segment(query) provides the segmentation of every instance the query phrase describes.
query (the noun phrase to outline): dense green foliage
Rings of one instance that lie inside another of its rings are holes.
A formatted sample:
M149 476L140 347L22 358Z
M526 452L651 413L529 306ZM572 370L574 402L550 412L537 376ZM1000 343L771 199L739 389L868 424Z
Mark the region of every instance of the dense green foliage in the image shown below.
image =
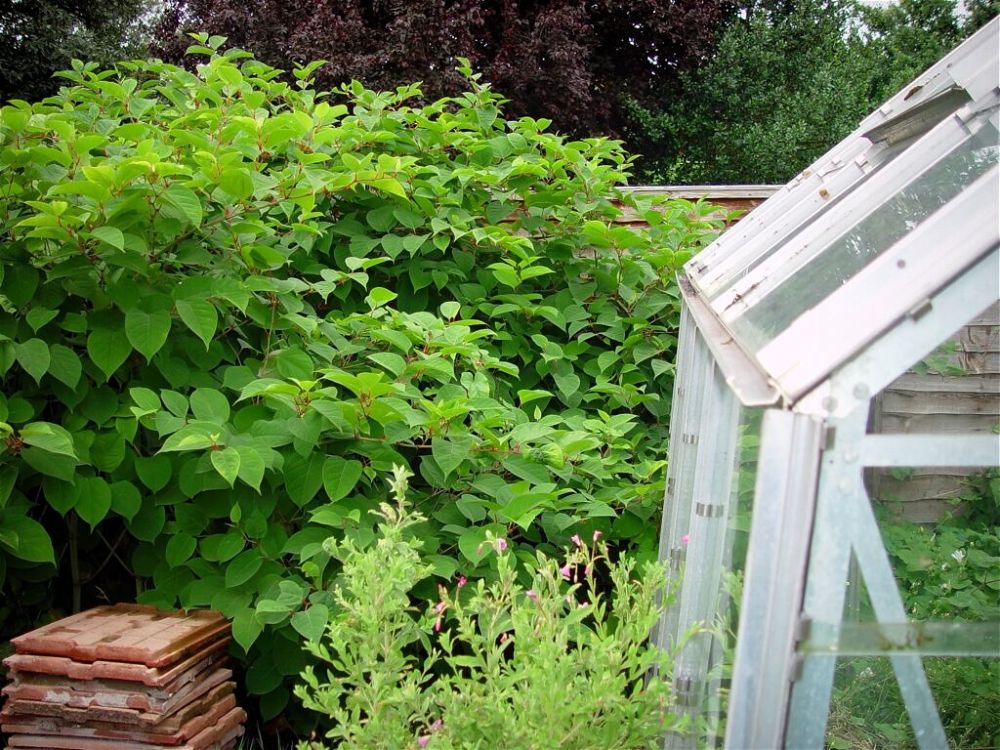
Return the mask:
M971 477L969 496L960 499L961 511L930 527L885 517L881 524L883 537L909 618L916 621L996 622L1000 609L1000 469ZM830 748L844 750L864 744L895 748L917 747L888 658L842 659L834 698L828 740ZM924 666L949 740L954 747L996 747L1000 741L996 718L1000 711L1000 661L994 658L924 658Z
M735 20L721 36L716 53L699 70L682 74L676 96L666 97L654 107L635 99L629 104L634 123L628 142L645 156L640 165L643 181L674 183L784 183L850 133L862 119L908 82L930 66L998 11L996 0L971 3L967 21L958 20L955 0L905 0L888 8L863 7L850 0L795 0L791 2L762 1L748 3L743 17Z
M308 707L332 719L325 738L337 740L337 747L372 750L425 747L433 749L488 747L499 750L532 747L602 750L609 748L637 749L659 747L664 730L679 727L669 701L669 658L644 642L666 603L664 565L648 563L639 573L631 560L610 561L598 531L588 541L574 535L570 549L559 561L538 554L529 580L522 586L504 537L485 539L483 548L497 559L498 580L490 584L459 579L452 587L440 586L438 599L424 610L410 605L409 591L432 570L421 557L422 539L408 531L422 519L404 506L406 471L398 467L393 482L398 505L382 504L377 542L362 550L350 539L324 546L343 566L343 574L332 590L336 606L322 639L306 643L322 667L308 667L296 692ZM604 594L597 575L607 575L613 583L613 598ZM651 667L659 666L661 679L645 680ZM314 741L300 748L321 748L323 744Z
M621 209L611 201L630 164L617 144L606 140L566 141L534 119L503 120L497 96L467 71L469 93L415 107L416 86L378 94L355 83L332 96L308 86L312 65L294 72L295 86L281 80L278 71L234 49L217 55L222 38L200 38L196 72L159 62L122 63L112 72L77 63L57 98L0 109L0 370L5 374L0 406L0 625L5 633L28 626L41 607L133 598L165 606L212 606L233 619L235 640L249 653L246 683L273 716L288 700L282 680L305 665L299 637L317 637L327 584L339 572L320 544L332 534L367 542L384 488L378 477L398 463L414 471L410 500L428 519L420 530L427 558L440 580L496 574L482 545L488 534L505 535L524 560L600 528L611 545L649 559L655 554L678 310L673 271L708 239L712 225L689 203L658 206L619 195L650 224L647 230L614 224Z
M144 54L151 0L18 0L12 1L0 3L0 104L15 98L33 101L57 92L59 81L52 76L57 71L69 67L72 59L80 58L108 64L124 57Z

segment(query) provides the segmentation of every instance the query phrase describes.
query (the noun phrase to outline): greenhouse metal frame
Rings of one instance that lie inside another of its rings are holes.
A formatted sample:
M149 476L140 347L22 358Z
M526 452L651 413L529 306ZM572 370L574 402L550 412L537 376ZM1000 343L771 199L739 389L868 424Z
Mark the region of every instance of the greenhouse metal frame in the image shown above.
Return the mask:
M949 746L923 666L924 656L997 656L1000 624L909 622L863 478L869 467L960 466L972 470L997 466L1000 438L995 435L875 434L868 425L873 397L1000 296L998 135L1000 20L995 19L861 123L856 131L687 264L679 279L683 304L660 553L680 585L654 636L661 646L676 650L673 678L678 708L701 729L666 736L665 748L696 747L723 739L730 748L823 748L837 656L875 654L889 657L920 748ZM844 618L845 603L861 581L874 614L869 623ZM744 556L734 548L733 528L748 530ZM737 626L735 640L720 632Z

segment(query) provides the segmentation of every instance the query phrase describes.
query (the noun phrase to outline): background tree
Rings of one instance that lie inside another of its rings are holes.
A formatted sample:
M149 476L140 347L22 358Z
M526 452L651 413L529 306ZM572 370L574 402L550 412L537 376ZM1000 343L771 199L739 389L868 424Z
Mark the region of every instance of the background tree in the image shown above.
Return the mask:
M997 13L997 0L987 0L970 5L965 21L956 16L954 0L905 0L888 8L865 7L848 0L767 0L746 5L723 33L714 56L697 70L681 72L676 95L652 107L634 98L625 102L632 118L627 140L645 159L639 164L642 182L717 183L785 182L853 130L862 118Z
M155 50L168 60L179 61L190 42L186 32L200 30L227 36L230 44L247 48L263 60L284 69L319 58L328 61L316 74L320 87L329 87L356 79L375 89L390 89L419 80L427 98L456 94L463 82L455 71L457 56L465 57L510 101L506 109L510 116L528 115L551 119L558 130L575 135L623 135L622 94L647 103L662 97L680 73L710 58L717 31L736 9L732 0L465 0L321 0L303 5L279 0L172 0L158 28Z
M142 56L145 52L146 33L150 18L155 12L155 0L0 0L0 103L17 98L34 101L55 93L61 83L52 77L54 72L69 68L72 58L81 58L107 64L126 57Z

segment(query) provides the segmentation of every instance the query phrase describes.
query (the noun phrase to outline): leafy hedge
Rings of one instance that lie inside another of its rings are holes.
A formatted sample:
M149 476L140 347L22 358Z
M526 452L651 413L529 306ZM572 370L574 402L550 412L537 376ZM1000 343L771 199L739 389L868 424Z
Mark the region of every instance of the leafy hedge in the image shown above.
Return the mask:
M393 464L412 467L411 499L428 520L419 530L438 577L492 575L481 546L488 533L508 535L527 565L535 548L553 549L574 534L601 529L611 543L649 558L655 553L678 309L673 273L716 227L704 207L681 203L658 205L616 192L631 162L611 140L567 141L533 119L504 122L498 97L466 68L470 92L421 106L416 85L378 94L355 84L328 95L309 88L312 65L294 71L295 84L238 49L219 52L224 39L200 37L191 54L204 56L194 72L157 61L120 63L114 71L76 63L59 95L36 104L17 102L0 110L0 372L5 374L0 406L0 630L8 634L47 607L124 596L166 606L212 606L233 619L235 639L248 653L247 685L273 716L289 696L281 680L304 666L299 635L316 637L331 603L325 585L338 572L320 543L332 534L366 544ZM618 225L614 198L641 215L649 229Z

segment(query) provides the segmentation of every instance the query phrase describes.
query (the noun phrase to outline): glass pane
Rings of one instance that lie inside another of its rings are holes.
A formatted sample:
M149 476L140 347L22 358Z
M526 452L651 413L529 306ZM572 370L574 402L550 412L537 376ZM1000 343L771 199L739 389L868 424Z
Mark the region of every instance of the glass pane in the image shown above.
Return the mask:
M732 322L731 328L754 352L770 341L800 315L822 300L879 256L996 163L1000 154L997 129L989 123L831 244L799 270L780 283L757 303Z
M828 726L825 746L831 750L858 750L862 748L916 748L917 744L890 660L886 657L867 657L863 658L842 658L837 660Z
M1000 659L966 658L926 658L924 664L932 692L935 697L942 722L951 747L956 748L1000 748Z
M732 669L748 537L759 440L761 410L738 409L738 419L729 422L730 433L713 441L698 437L699 461L705 461L713 485L726 496L720 499L715 492L703 493L695 482L690 495L693 507L687 531L682 537L683 551L682 584L677 603L681 612L679 627L685 626L684 611L700 610L699 618L688 623L698 628L698 632L690 636L677 661L674 676L679 711L689 718L689 732L668 737L666 748L696 748L721 747L724 737L729 683ZM724 386L719 374L717 385Z
M886 657L838 658L825 746L833 750L854 750L858 748L917 748L917 743L890 659ZM996 720L1000 706L1000 659L928 657L923 659L923 664L950 748L1000 748L1000 727Z
M742 240L742 244L735 244L739 225L728 231L734 234L732 239L724 235L718 247L726 253L714 252L711 248L690 261L689 265L697 274L700 263L710 268L710 278L698 280L706 297L713 301L740 279L746 276L785 247L801 232L818 221L838 204L837 200L816 200L817 186L807 183L791 193L784 201L784 211L772 216L756 235ZM854 190L864 189L864 184L911 145L907 142L889 145L883 144L870 145L864 152L864 159L875 166L869 172L858 172L856 182L849 188L839 184L835 190L843 196ZM831 180L840 180L842 175L835 171Z

